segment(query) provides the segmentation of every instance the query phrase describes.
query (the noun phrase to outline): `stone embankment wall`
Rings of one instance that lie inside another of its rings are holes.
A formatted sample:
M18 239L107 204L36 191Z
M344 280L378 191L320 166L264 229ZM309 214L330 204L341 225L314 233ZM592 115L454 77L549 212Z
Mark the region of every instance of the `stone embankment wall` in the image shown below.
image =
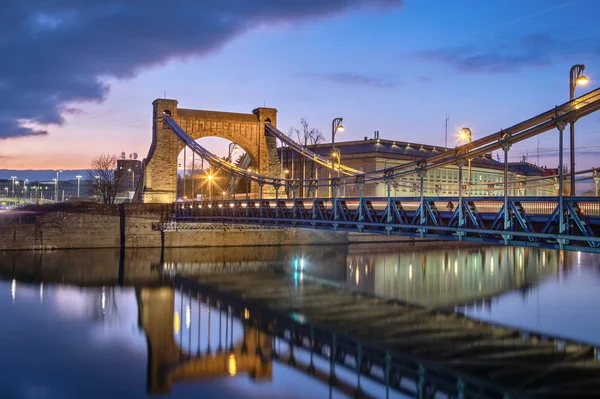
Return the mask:
M161 232L157 227L159 223L167 221L171 211L170 204L128 204L109 206L97 204L79 204L30 209L34 214L25 213L19 217L4 218L0 223L0 250L32 250L94 248L140 248L181 247L261 245L348 244L347 233L298 229L240 230L231 229L221 230Z

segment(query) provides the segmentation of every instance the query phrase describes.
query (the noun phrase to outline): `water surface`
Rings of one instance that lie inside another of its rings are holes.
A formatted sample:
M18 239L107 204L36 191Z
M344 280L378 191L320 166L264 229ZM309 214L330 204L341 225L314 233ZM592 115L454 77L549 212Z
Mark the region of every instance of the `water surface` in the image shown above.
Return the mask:
M122 260L116 250L57 251L48 253L0 252L0 369L0 398L143 398L149 396L177 398L205 397L216 398L342 398L348 396L298 369L278 360L257 365L234 350L253 332L244 330L240 321L215 305L200 305L196 299L161 286L160 272L161 264L176 266L181 273L283 269L299 278L320 277L344 287L431 306L453 306L474 317L583 340L600 345L600 318L596 317L600 294L600 259L598 255L515 248L478 248L426 249L372 245L351 246L273 247L208 249L146 250L129 251ZM205 372L167 383L157 380L150 366L174 347L179 354L191 354L197 364L220 364L217 371ZM385 397L385 390L376 383L365 384L374 397ZM340 372L341 378L351 382L356 378L353 374ZM149 328L148 315L163 317ZM286 342L266 341L276 348L286 347ZM149 335L162 337L150 343Z

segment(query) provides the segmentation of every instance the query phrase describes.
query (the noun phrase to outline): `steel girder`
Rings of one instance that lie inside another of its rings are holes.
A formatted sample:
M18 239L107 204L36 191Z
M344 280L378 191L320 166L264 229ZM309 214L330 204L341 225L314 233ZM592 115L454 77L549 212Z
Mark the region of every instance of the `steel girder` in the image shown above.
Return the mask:
M560 205L557 197L519 197L509 198L507 210L499 198L484 198L468 197L461 200L457 198L430 197L421 202L418 198L325 198L282 200L189 202L175 204L174 210L177 221L209 223L252 224L273 226L311 228L426 237L440 239L474 241L498 244L600 252L600 199L593 197L566 197L563 202L563 218L566 227L560 232ZM464 220L463 225L459 227L461 209ZM508 213L508 226L504 226L505 213Z

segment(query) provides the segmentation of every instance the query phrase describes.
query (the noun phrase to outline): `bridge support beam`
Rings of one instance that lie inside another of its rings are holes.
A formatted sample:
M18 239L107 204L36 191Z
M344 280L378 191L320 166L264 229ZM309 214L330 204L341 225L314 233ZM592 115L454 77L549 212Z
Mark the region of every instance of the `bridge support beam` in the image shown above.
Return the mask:
M458 157L456 161L458 168L458 184L459 182L458 191L458 204L459 208L458 211L459 218L458 225L459 228L464 227L465 221L463 211L463 194L462 190L463 184L463 173L464 159Z
M563 192L564 178L564 169L563 164L564 160L563 149L563 133L567 123L562 122L558 122L557 127L559 131L559 222L559 234L566 234L566 224L564 210L564 196ZM561 249L564 244L563 240L559 238L559 242Z

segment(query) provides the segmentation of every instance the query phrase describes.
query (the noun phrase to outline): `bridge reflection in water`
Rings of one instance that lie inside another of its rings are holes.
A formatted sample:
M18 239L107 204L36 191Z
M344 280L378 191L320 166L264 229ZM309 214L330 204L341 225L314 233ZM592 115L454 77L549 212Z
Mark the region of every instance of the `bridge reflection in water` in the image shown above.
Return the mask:
M174 290L169 287L141 288L136 290L139 309L139 325L146 333L148 348L148 392L152 394L170 393L172 384L179 382L247 373L256 380L270 379L272 375L271 350L273 338L256 329L247 327L234 319L228 309L210 308L210 301L206 304L188 297L184 301L183 294L179 301L182 309L175 311Z
M317 370L312 361L303 363L294 354L295 341L272 337L242 321L250 315L234 313L232 308L209 298L173 290L160 275L161 268L176 269L180 277L229 272L257 272L276 269L290 270L299 281L306 275L312 275L365 291L433 306L463 303L483 299L499 293L517 288L527 289L528 285L569 265L575 255L543 250L499 247L486 249L470 248L443 250L417 250L401 252L383 247L376 250L371 246L342 246L338 247L283 247L203 249L165 251L163 265L149 260L161 256L151 250L128 253L123 264L118 263L119 256L110 251L79 251L47 253L5 253L0 256L0 276L21 281L55 283L102 287L102 312L105 305L105 287L113 285L135 285L139 311L138 325L146 334L148 349L147 389L150 394L162 394L170 392L172 385L184 381L245 373L256 381L272 379L272 360L280 361L311 375L352 396L369 396L343 380L331 380L326 369ZM289 351L273 350L282 341ZM84 258L90 267L82 266ZM321 355L328 351L318 350Z

